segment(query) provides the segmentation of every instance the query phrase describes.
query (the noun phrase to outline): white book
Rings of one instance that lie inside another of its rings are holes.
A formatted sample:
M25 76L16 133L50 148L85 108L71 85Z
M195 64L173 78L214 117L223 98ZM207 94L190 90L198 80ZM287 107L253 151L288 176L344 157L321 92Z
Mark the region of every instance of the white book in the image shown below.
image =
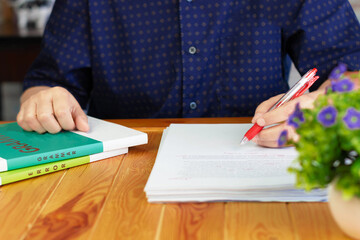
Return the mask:
M88 116L88 121L90 128L89 132L73 131L73 132L79 135L96 140L102 143L103 152L109 151L121 148L128 147L145 144L148 142L148 137L146 133L130 128L117 124L106 121L92 117Z
M149 202L223 201L322 201L326 199L326 190L319 190L308 193L294 187L295 183L295 175L290 174L287 170L291 163L297 156L296 150L292 147L279 149L261 147L251 142L244 145L240 145L241 140L246 131L253 125L250 124L172 124L164 132L155 163L145 188Z

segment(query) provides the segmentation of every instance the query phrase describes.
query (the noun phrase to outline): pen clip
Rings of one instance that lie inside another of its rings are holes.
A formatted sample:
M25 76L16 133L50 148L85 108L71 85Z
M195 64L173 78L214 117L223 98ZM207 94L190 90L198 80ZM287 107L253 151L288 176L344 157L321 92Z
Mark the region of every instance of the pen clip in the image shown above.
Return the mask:
M320 76L315 76L313 77L304 84L294 95L291 99L291 100L300 96L313 85L313 84L319 77Z
M316 74L317 70L318 69L314 68L310 70L305 74L304 78L307 79L312 79Z
M318 69L314 68L313 68L306 73L293 87L278 100L268 111L270 111L281 106L285 103L303 94L319 77L315 76Z

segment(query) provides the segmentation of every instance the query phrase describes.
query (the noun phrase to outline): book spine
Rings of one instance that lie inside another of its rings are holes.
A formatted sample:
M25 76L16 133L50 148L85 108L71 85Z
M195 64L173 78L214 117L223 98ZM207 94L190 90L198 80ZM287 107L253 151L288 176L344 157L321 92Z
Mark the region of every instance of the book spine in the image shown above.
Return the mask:
M0 172L13 170L43 164L65 160L84 156L103 152L103 142L97 142L95 143L76 147L53 151L48 152L29 156L23 156L7 160L7 169L3 166Z
M0 173L0 185L3 185L14 182L35 177L69 168L85 164L90 162L90 156L82 156L84 157L79 157L71 159L55 162L34 166L29 167L21 169L14 170L6 172Z
M85 164L98 161L112 157L128 153L128 148L122 148L112 151L99 153L87 156L80 157L61 161L34 166L29 167L0 173L0 186L6 184L15 182L39 176L58 171Z

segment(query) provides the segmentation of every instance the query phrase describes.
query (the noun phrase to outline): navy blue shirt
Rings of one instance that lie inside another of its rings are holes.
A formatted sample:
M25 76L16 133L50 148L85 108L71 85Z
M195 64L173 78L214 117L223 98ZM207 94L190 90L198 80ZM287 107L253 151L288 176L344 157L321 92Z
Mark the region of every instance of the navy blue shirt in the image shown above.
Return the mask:
M41 85L66 87L77 99L83 108L88 108L88 114L100 118L139 118L252 116L258 104L267 99L288 89L286 57L288 54L301 74L314 67L318 68L321 77L316 84L315 88L325 80L330 70L340 62L346 63L350 70L360 70L360 30L359 23L349 3L345 0L329 0L325 1L305 0L261 0L257 1L213 0L159 0L155 1L141 0L79 0L75 1L57 0L45 31L42 51L32 66L24 81L24 88Z

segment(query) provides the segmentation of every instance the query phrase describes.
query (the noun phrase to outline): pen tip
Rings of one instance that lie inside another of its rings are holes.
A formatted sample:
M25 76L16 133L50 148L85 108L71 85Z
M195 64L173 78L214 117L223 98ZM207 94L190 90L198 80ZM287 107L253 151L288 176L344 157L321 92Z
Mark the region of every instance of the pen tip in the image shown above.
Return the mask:
M247 137L244 137L241 142L240 145L246 144L249 140Z

